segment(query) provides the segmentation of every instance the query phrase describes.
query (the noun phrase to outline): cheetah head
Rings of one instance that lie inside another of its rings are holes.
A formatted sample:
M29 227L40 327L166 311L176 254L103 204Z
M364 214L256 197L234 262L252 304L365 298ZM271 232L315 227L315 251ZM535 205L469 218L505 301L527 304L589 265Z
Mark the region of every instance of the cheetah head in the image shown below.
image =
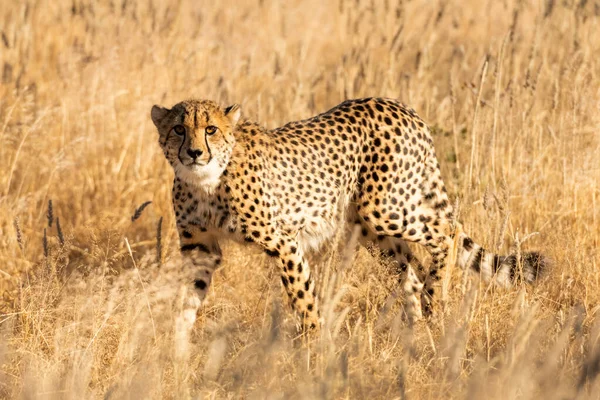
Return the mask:
M241 109L239 105L235 104L224 109L211 101L201 100L188 100L177 104L171 109L155 105L151 111L151 117L159 133L159 142L167 159L174 169L176 176L187 183L204 188L213 188L218 184L219 180L229 161L235 142L233 131L241 115Z

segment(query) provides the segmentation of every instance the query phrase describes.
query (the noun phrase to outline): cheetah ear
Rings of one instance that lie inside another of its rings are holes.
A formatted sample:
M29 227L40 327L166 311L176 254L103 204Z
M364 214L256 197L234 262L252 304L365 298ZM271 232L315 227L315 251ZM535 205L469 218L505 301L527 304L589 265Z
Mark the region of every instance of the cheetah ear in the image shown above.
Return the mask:
M160 123L168 113L170 110L166 108L156 105L155 104L152 108L151 113L151 117L153 122L158 129Z
M229 119L232 125L233 126L237 126L236 125L238 121L241 116L241 106L238 104L234 104L224 109L225 114Z

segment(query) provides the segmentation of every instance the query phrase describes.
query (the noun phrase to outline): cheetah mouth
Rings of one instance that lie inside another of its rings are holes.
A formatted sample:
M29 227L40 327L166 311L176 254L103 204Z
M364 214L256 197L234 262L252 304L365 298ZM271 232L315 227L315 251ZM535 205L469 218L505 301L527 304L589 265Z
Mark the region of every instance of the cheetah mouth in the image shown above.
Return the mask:
M198 160L191 160L187 162L183 162L182 160L182 164L186 167L191 169L195 169L205 167L209 164L210 160L206 161Z

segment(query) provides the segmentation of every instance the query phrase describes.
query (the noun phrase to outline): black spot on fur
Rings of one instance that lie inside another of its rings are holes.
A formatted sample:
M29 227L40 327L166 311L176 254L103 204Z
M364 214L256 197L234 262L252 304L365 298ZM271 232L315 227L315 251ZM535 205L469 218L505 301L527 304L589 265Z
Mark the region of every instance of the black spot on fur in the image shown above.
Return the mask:
M463 248L467 251L471 251L473 248L473 242L470 238L466 237L463 241Z
M470 267L476 271L476 272L480 272L481 270L481 264L484 253L485 255L485 251L483 248L479 248L475 255L474 254L473 260Z
M502 263L502 257L496 254L494 254L494 258L492 264L492 273L494 273L495 274Z
M265 249L265 253L270 256L273 257L278 257L280 253L279 252L278 250L273 250Z
M203 280L197 280L194 282L194 286L197 288L201 290L205 290L207 286L206 282Z

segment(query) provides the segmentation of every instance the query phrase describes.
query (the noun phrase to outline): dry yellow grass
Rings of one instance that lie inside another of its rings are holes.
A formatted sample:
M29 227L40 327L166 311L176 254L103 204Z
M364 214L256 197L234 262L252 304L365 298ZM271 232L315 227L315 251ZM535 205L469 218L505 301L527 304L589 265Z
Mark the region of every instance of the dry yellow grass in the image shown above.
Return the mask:
M8 398L383 398L599 398L600 269L600 3L591 1L353 1L297 1L149 2L79 0L3 1L0 12L0 287L3 293L0 323L0 396ZM170 105L188 96L242 103L245 114L271 127L323 111L345 99L363 96L390 96L409 103L432 127L445 181L453 198L460 198L460 218L473 238L493 249L509 252L515 241L532 232L540 232L522 245L544 251L555 263L545 280L534 288L493 289L452 269L448 291L434 321L409 328L402 315L393 274L362 250L332 245L314 260L324 296L326 324L318 338L298 337L271 261L238 245L225 244L226 261L215 277L207 303L191 332L180 317L176 232L170 206L171 171L160 152L149 114L152 103ZM160 267L156 264L156 231L162 216ZM149 199L153 202L132 222L134 210ZM52 200L52 218L48 218L48 200Z

